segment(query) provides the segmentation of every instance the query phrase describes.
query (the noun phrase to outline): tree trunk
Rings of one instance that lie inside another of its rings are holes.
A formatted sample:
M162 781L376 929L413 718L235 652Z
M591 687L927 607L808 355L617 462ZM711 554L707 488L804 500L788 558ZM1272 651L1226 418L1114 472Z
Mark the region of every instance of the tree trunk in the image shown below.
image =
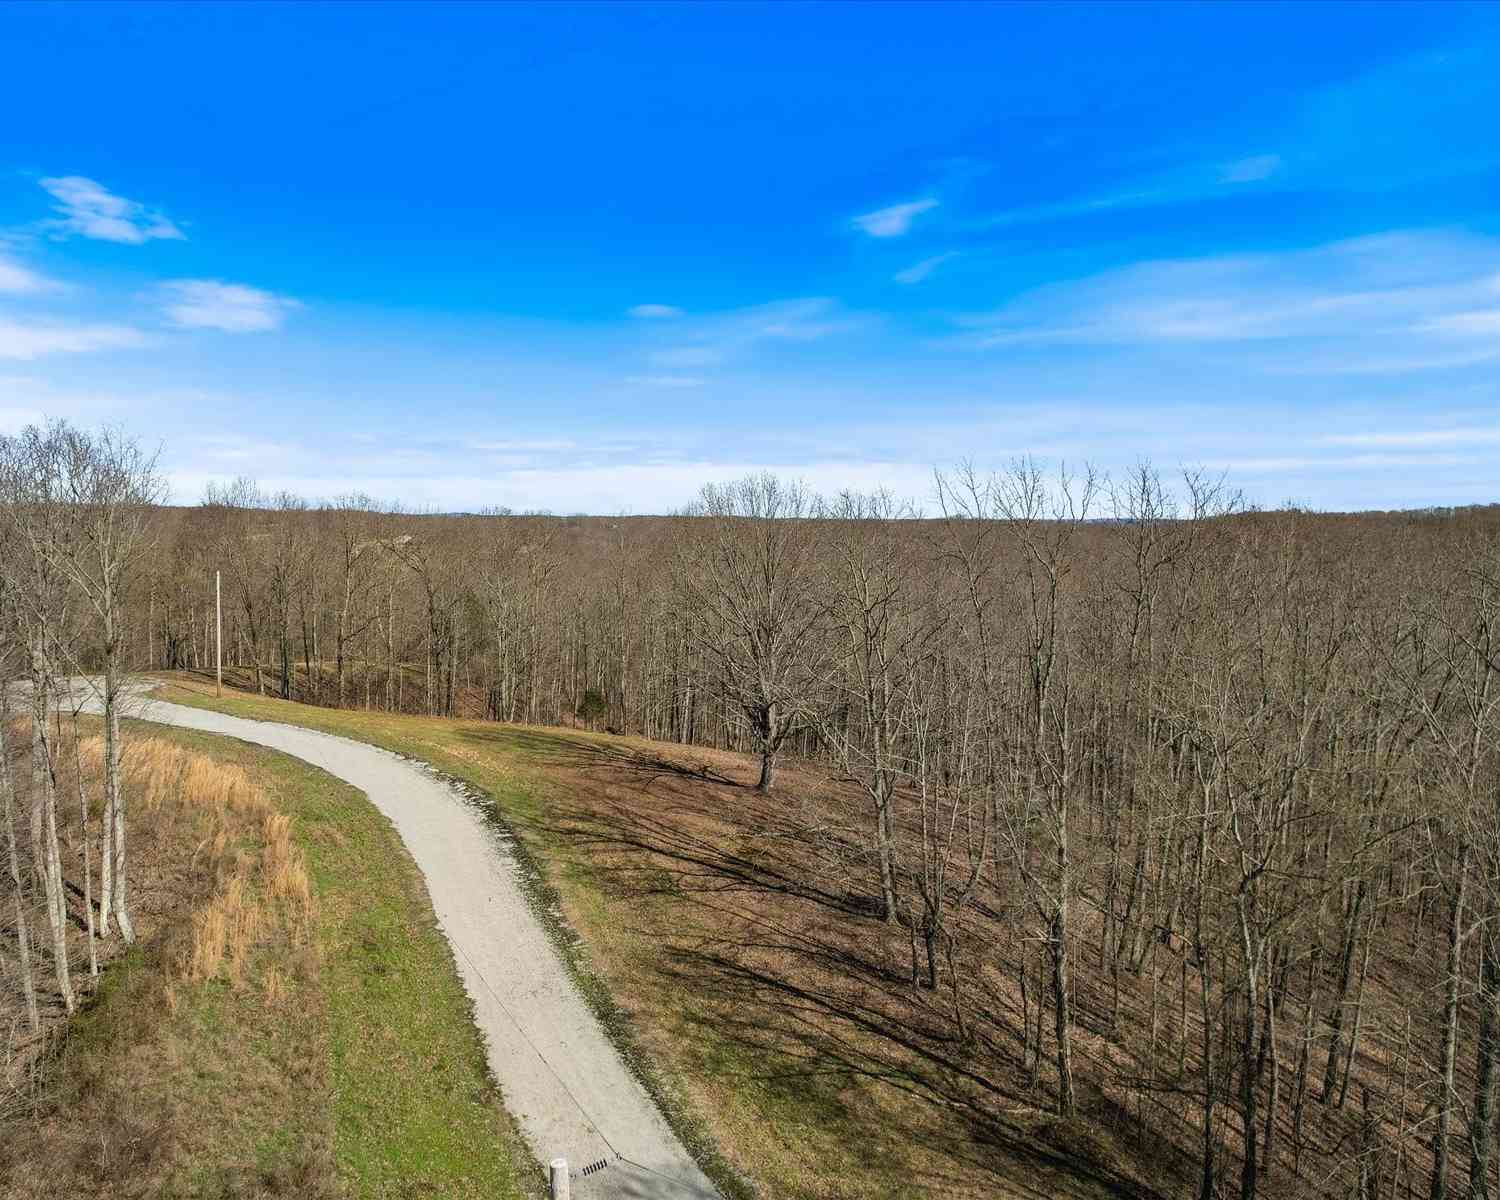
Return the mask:
M67 1012L71 1014L75 1007L67 953L67 916L57 827L55 764L47 733L47 708L52 695L52 672L45 656L44 635L39 635L33 646L32 674L33 768L33 812L34 856L44 883L49 921L52 935L54 968L58 988Z
M1071 986L1068 953L1068 905L1065 897L1058 905L1054 913L1049 939L1052 959L1052 981L1057 1070L1059 1079L1058 1114L1069 1119L1076 1114L1076 1105L1071 1052Z
M84 901L89 954L90 976L97 977L98 969L95 914L92 883L88 805L81 754L81 741L75 713L73 727L81 833L80 849L84 878Z
M128 889L126 843L126 803L121 783L121 738L119 726L119 710L118 681L111 678L106 680L105 743L106 779L113 795L111 852L113 856L112 891L109 901L126 945L134 944L135 936L128 910Z
M773 784L775 772L775 752L768 743L762 746L760 773L756 788L760 792L767 793L771 791Z
M893 859L893 841L890 812L891 788L887 780L877 780L877 840L880 865L882 900L885 921L893 925L897 920L897 901Z
M1260 1162L1259 1141L1259 1078L1263 1063L1260 1020L1260 972L1265 957L1251 928L1247 893L1242 888L1236 901L1242 953L1244 957L1244 997L1245 1013L1241 1044L1240 1091L1244 1143L1240 1192L1241 1200L1255 1200L1258 1191Z
M1277 1018L1281 997L1285 996L1285 975L1282 984L1273 990L1268 987L1265 1008L1265 1044L1270 1076L1263 1136L1261 1182L1268 1182L1274 1169L1275 1162L1277 1126L1276 1121L1281 1089Z
M115 790L108 772L108 754L106 749L106 771L104 783L105 802L100 831L100 880L98 933L101 938L108 936L112 914L114 857L113 852L113 837L115 806ZM107 734L108 724L107 719L105 723Z
M14 806L15 792L5 727L9 712L0 711L0 804L2 804L8 855L8 862L13 890L14 909L23 992L29 1024L33 1034L39 1030L39 1017L33 973L27 915L22 896L22 878L14 818Z
M1340 978L1337 993L1330 1011L1331 1030L1320 1100L1325 1106L1332 1101L1338 1078L1338 1067L1343 1051L1343 1027L1348 994L1352 979L1353 960L1357 944L1359 919L1366 896L1367 886L1366 880L1360 879L1347 919L1340 961Z
M1363 1002L1365 996L1374 941L1376 913L1372 913L1367 930L1354 1005L1354 1022L1345 1059L1337 1107L1341 1109L1345 1107L1351 1074L1362 1031L1364 1014Z
M1436 1130L1433 1137L1433 1162L1429 1200L1446 1200L1449 1148L1449 1129L1455 1091L1455 1065L1459 1012L1462 933L1467 882L1469 848L1466 842L1459 847L1456 867L1457 875L1451 900L1447 942L1446 966L1447 970Z
M1478 1040L1471 1134L1470 1181L1469 1191L1471 1200L1489 1200L1489 1168L1493 1138L1497 1084L1497 1060L1500 1056L1500 961L1496 938L1500 936L1493 923L1499 916L1491 905L1490 925L1482 935Z

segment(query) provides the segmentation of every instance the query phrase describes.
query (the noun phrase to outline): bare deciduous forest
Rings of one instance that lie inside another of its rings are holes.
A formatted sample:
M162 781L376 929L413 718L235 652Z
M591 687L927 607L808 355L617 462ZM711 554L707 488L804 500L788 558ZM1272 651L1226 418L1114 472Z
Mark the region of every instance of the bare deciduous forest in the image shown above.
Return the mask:
M1487 1197L1498 1186L1494 1144L1500 1014L1500 516L1495 508L1345 515L1246 509L1221 479L1140 467L1127 478L1061 473L1027 460L992 475L965 468L938 474L921 513L889 494L816 497L796 482L763 475L709 487L679 516L599 518L390 512L361 496L318 504L237 481L190 507L157 507L151 465L127 442L53 428L5 442L5 668L43 698L63 674L97 674L107 710L103 821L64 794L44 698L29 713L29 761L6 751L5 981L24 986L25 1013L74 1001L64 930L71 919L129 941L128 815L118 783L117 687L127 671L214 671L214 571L222 572L225 671L259 693L328 706L590 728L750 755L742 786L779 796L808 877L786 883L834 900L856 946L885 947L843 965L851 980L899 948L900 984L921 1002L902 1017L851 1003L832 1018L937 1065L952 1089L929 1099L982 1112L1026 1094L1081 1145L1087 1130L1155 1166L1162 1194L1215 1196ZM80 857L82 897L63 889L59 844Z
M0 696L0 798L5 854L6 993L21 997L25 1026L34 1041L51 1009L70 1016L99 974L99 940L108 939L117 948L134 944L126 790L122 786L120 711L128 662L129 583L146 543L147 525L160 488L153 461L131 440L111 431L93 435L57 424L0 440ZM98 700L103 719L99 769L92 780L85 771L77 720L84 696ZM85 937L87 975L78 980L70 934L75 923ZM19 1016L10 1028L6 1061L13 1060ZM86 669L93 678L80 690L67 682ZM25 709L25 722L12 727L13 706ZM45 962L45 986L36 980Z

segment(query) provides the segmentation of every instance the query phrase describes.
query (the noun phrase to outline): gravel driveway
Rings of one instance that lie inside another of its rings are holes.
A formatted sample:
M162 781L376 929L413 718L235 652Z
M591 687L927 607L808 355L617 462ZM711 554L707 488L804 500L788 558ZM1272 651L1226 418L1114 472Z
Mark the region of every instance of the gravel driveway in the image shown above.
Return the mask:
M293 755L359 788L394 825L425 878L438 923L449 941L488 1048L488 1063L529 1145L543 1164L562 1156L571 1164L573 1196L586 1200L601 1197L708 1200L719 1194L688 1154L623 1061L576 990L552 944L523 897L510 848L456 790L399 756L366 744L289 725L250 720L148 699L133 698L128 713L141 719L234 737Z

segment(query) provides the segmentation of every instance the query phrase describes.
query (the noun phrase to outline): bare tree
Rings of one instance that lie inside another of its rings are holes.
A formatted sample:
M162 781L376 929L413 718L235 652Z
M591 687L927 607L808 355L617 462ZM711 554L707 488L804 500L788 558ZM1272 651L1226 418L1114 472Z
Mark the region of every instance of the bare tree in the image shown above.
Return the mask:
M788 736L806 716L821 670L823 614L817 599L812 519L816 507L804 485L761 473L727 485L705 485L695 509L685 551L676 565L676 584L691 631L728 706L743 719L761 763L757 789L768 792L773 786L778 755Z
M309 568L311 549L303 517L308 507L304 500L288 492L281 492L268 500L269 520L267 556L268 610L275 627L279 691L282 699L292 698L292 609L295 599L301 594Z
M100 931L107 934L112 914L127 945L135 939L129 915L125 801L121 781L120 713L128 677L128 627L126 601L145 544L148 511L162 499L164 489L156 468L156 458L122 433L105 430L94 436L67 428L61 437L65 464L62 497L70 528L65 544L49 547L57 565L87 602L102 675L98 688L103 704L105 747L105 814L102 834Z
M217 515L220 531L215 550L217 559L222 564L231 595L225 607L238 614L243 646L249 657L257 693L265 693L263 654L266 618L265 604L262 594L266 576L265 555L267 535L256 515L266 505L266 498L253 479L240 476L226 486L209 484L202 504Z
M1072 829L1077 786L1076 717L1079 699L1073 661L1075 652L1064 588L1073 567L1072 546L1079 529L1088 519L1100 484L1092 469L1077 479L1063 469L1051 483L1035 460L1022 459L990 483L986 492L994 514L1010 537L1017 556L1015 588L1019 605L1020 718L1018 750L1026 763L1018 817L1011 825L1009 842L1042 922L1050 961L1059 1115L1071 1117L1077 1111L1072 1049L1072 903L1076 887ZM1037 858L1032 853L1032 831L1039 830L1044 852ZM1044 815L1038 823L1030 818L1036 809Z
M68 1013L76 1006L67 955L67 908L58 837L56 751L48 729L49 708L56 694L58 666L64 648L68 594L65 577L58 566L58 547L67 545L68 531L62 500L67 426L53 425L44 429L30 425L14 440L1 443L4 497L3 509L10 519L15 551L4 565L9 575L7 592L13 606L15 625L29 652L32 747L31 833L33 870L44 886L57 985Z
M29 922L23 895L23 884L14 815L16 792L11 768L8 729L10 717L8 690L0 682L0 803L3 813L9 874L13 893L13 910L24 999L29 1025L34 1034L39 1029L40 1023L32 961Z
M911 512L886 492L867 494L844 492L825 510L835 529L824 602L833 630L828 702L813 711L821 739L844 774L866 793L871 803L884 919L893 923L899 914L892 809L898 785L911 774L902 754L903 726L910 709L913 663L935 631L933 619L915 593L910 550L899 525Z
M378 611L368 600L382 552L382 543L375 531L370 497L360 494L341 496L323 510L332 517L332 532L338 568L335 638L336 705L344 705L347 661L350 646L359 641L377 618Z

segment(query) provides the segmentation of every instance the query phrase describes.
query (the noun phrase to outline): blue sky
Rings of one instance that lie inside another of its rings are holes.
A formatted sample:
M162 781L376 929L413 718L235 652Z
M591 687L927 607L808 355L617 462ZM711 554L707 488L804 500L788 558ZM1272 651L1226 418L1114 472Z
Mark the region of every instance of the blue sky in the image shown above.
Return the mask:
M1121 470L1136 459L1225 470L1253 501L1359 509L1500 500L1500 7L1451 5L638 6L5 4L0 13L0 429L44 415L120 423L162 449L176 500L196 502L207 480L242 473L316 497L356 489L414 505L650 513L682 505L702 482L765 467L800 475L820 489L884 485L923 500L935 465L1001 465L1018 452Z

